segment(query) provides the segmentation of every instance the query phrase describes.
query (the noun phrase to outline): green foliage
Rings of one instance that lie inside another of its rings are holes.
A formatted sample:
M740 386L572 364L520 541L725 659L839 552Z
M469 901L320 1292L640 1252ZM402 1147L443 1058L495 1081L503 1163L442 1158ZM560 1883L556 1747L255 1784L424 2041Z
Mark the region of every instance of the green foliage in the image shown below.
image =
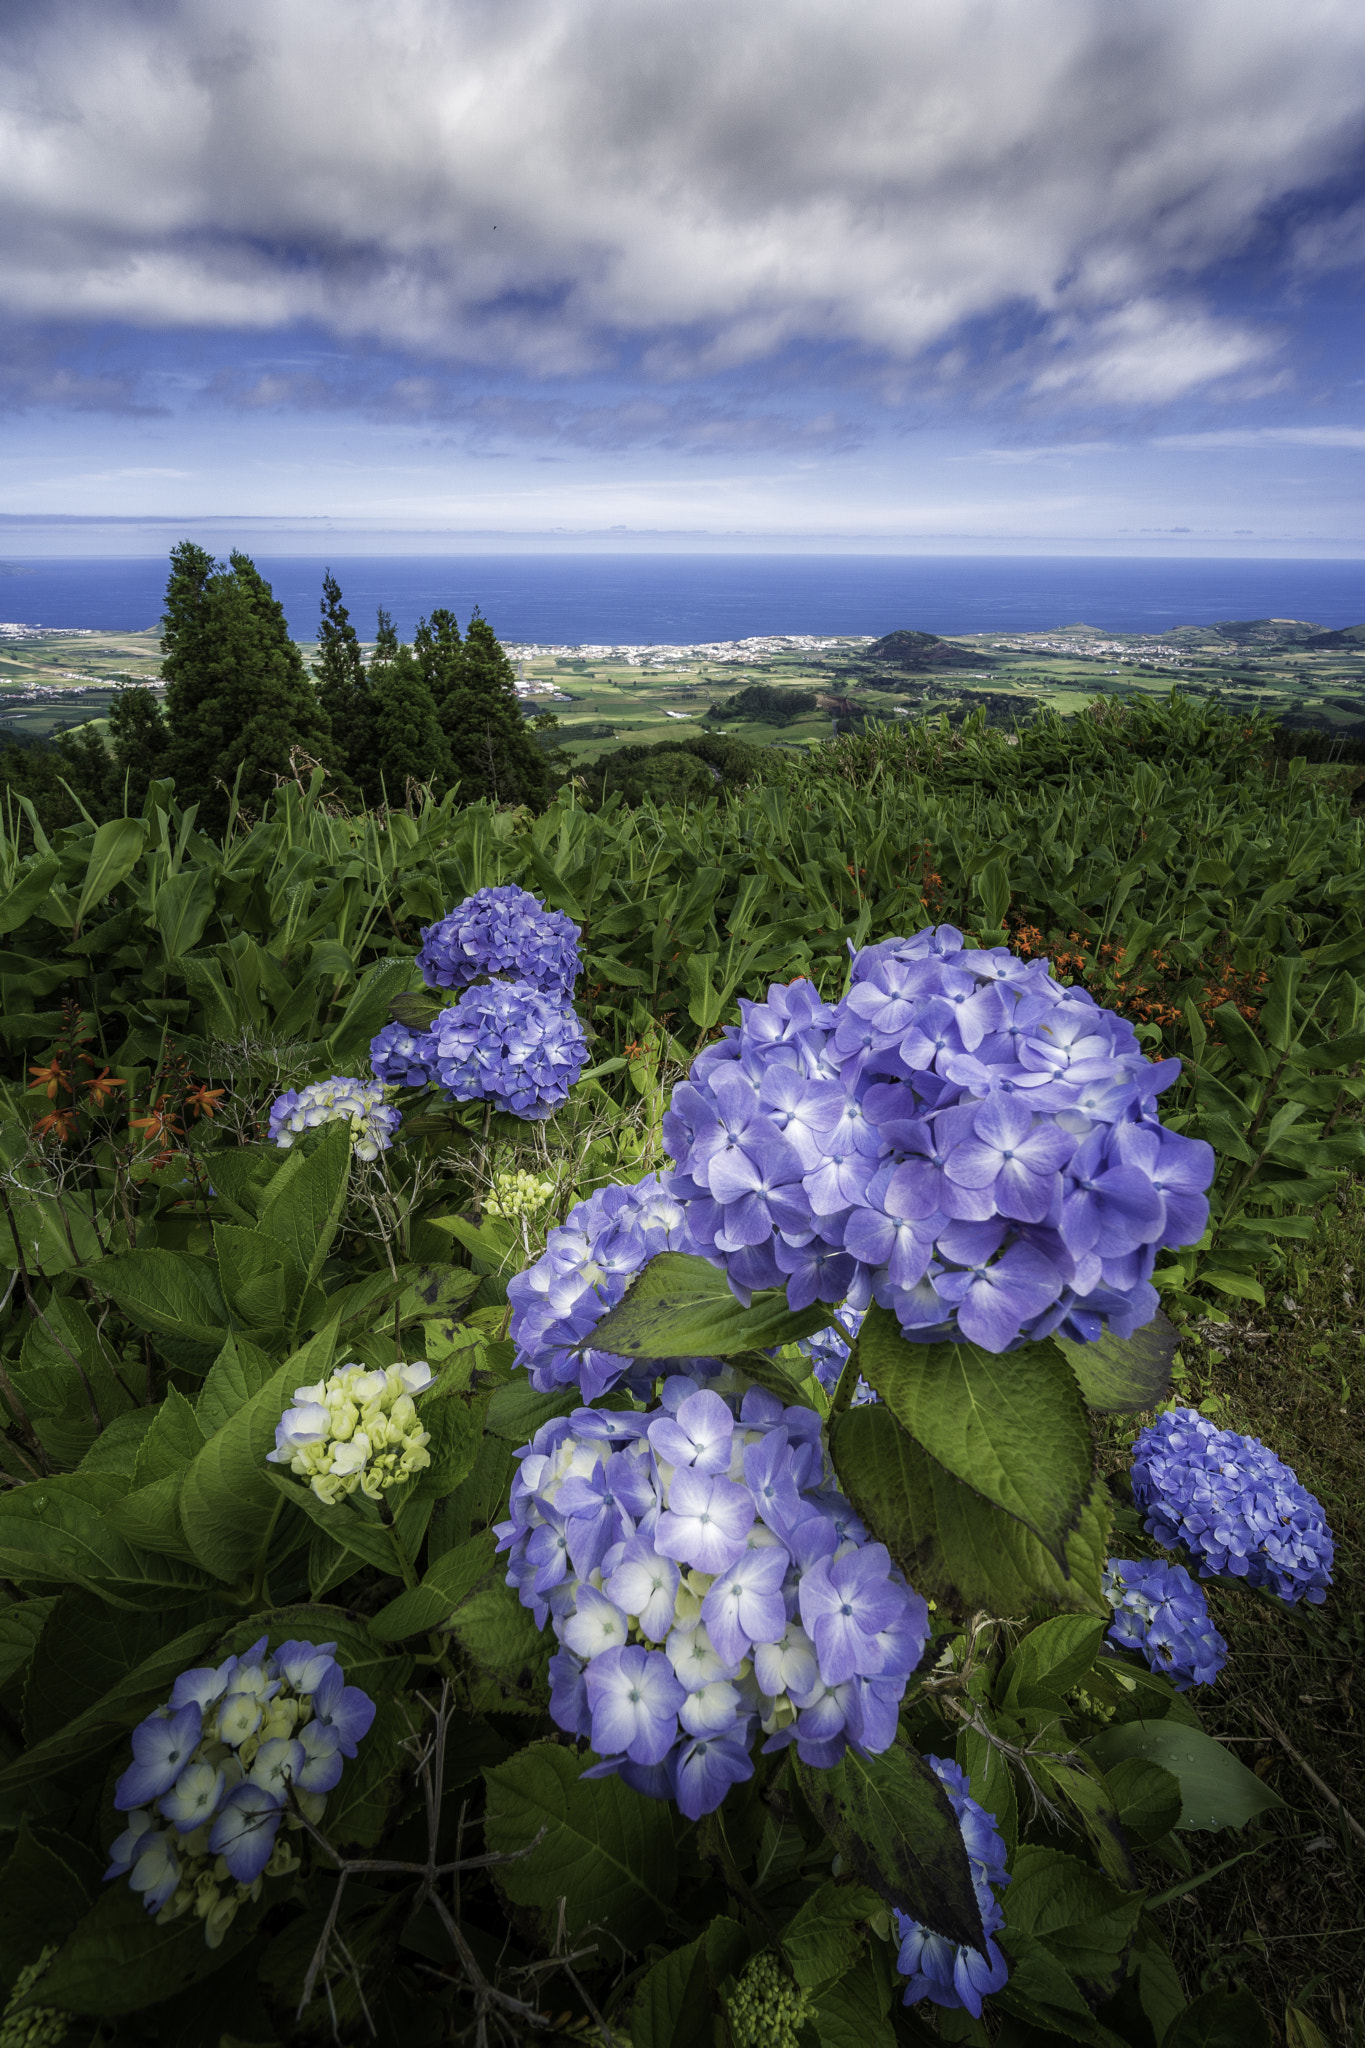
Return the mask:
M484 800L503 805L528 805L538 810L548 799L553 778L538 747L527 730L515 692L515 673L486 620L476 611L470 620L458 664L451 663L439 710L462 803Z

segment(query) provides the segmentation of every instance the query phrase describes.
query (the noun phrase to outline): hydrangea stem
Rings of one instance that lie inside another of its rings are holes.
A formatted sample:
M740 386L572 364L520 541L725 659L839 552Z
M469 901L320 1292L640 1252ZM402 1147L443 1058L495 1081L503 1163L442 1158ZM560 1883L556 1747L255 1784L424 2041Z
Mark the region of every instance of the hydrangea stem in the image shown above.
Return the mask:
M393 1553L406 1589L412 1590L418 1585L418 1576L398 1529L396 1520L387 1498L381 1496L378 1504L380 1516L387 1529Z
M858 1340L855 1336L850 1345L848 1354L840 1373L830 1404L828 1417L830 1421L850 1407L859 1380L858 1353Z

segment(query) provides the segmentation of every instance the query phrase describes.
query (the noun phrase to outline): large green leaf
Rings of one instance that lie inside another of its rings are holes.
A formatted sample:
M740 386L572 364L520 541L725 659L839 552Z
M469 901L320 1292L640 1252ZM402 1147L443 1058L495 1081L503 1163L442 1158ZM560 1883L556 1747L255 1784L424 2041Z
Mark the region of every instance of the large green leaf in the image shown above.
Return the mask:
M855 1930L882 1911L881 1895L866 1885L825 1882L802 1903L783 1931L782 1946L797 1983L809 1989L837 1978L856 1960L861 1941Z
M352 1138L348 1121L343 1120L327 1125L317 1146L288 1181L273 1181L266 1191L258 1221L258 1229L283 1245L293 1256L308 1285L316 1279L329 1252L346 1196L351 1158Z
M381 1641L397 1641L444 1626L458 1607L494 1568L495 1536L491 1530L484 1531L439 1556L418 1586L402 1593L370 1619L370 1633Z
M1199 1729L1169 1723L1136 1721L1106 1728L1084 1746L1101 1771L1109 1772L1126 1759L1139 1759L1157 1765L1172 1775L1179 1785L1183 1810L1176 1825L1184 1832L1239 1827L1262 1812L1284 1807L1285 1802L1226 1748Z
M214 1226L214 1244L221 1287L236 1316L259 1332L283 1329L289 1323L302 1298L305 1282L297 1259L278 1238L234 1224L219 1222Z
M875 1953L869 1948L839 1980L821 1989L815 1999L814 2030L822 2048L897 2048L897 2033L891 2014L892 1986L877 1969Z
M1111 1511L1107 1489L1097 1481L1082 1509L1079 1526L1065 1541L1062 1566L1018 1520L990 1504L940 1466L899 1425L887 1407L872 1405L847 1410L837 1418L831 1432L832 1456L843 1487L875 1535L886 1544L915 1587L926 1596L1015 1615L1041 1602L1058 1608L1108 1613L1101 1587Z
M944 1789L923 1757L898 1743L880 1755L860 1755L851 1750L833 1768L817 1769L798 1762L794 1768L803 1796L839 1850L846 1870L895 1908L950 1939L982 1950L984 1943L981 1916L959 1827Z
M183 1606L209 1588L204 1574L180 1562L138 1550L111 1529L107 1512L127 1492L126 1480L97 1473L78 1472L31 1483L0 1496L0 1575L25 1583L83 1586L116 1603L159 1608Z
M629 2016L631 2048L689 2048L716 2040L716 1993L725 1979L740 1972L749 1956L750 1940L737 1923L727 1917L713 1920L704 1934L683 1948L667 1954L648 1969L633 1994Z
M1142 1893L1125 1891L1078 1858L1049 1848L1023 1844L1018 1851L1003 1900L1007 1930L1000 1940L1007 1948L1012 1930L1033 1938L1068 1974L1092 2006L1110 1997L1123 1979L1125 1957L1142 1909Z
M0 1893L6 1904L0 1924L0 1987L8 1991L19 1971L35 1960L49 1943L62 1940L88 1911L90 1900L102 1877L101 1865L84 1844L47 1829L31 1830L27 1821L21 1818L16 1838L0 1873Z
M1156 1407L1169 1393L1171 1369L1179 1341L1178 1333L1167 1317L1159 1311L1152 1321L1126 1341L1107 1332L1093 1343L1079 1344L1056 1337L1052 1340L1070 1365L1088 1408L1101 1413L1142 1412Z
M795 1341L829 1325L832 1314L819 1305L794 1313L787 1308L784 1293L759 1293L747 1310L731 1292L723 1272L702 1258L667 1252L655 1255L630 1284L624 1299L599 1322L593 1333L593 1348L614 1354L655 1360L702 1356L728 1357L745 1350L760 1350Z
M88 911L109 894L129 875L140 857L147 838L147 826L141 819L124 816L100 825L94 835L76 911L76 928L80 928Z
M634 1792L615 1775L593 1780L583 1777L580 1757L555 1743L537 1742L484 1773L488 1807L483 1831L488 1849L502 1853L530 1851L498 1868L498 1883L513 1903L535 1909L547 1938L553 1940L560 1899L565 1900L568 1930L573 1937L592 1921L605 1922L628 1949L657 1938L669 1922L677 1880L672 1806ZM544 1838L529 1848L544 1828Z
M382 1521L371 1521L348 1501L327 1505L317 1498L306 1481L276 1466L266 1465L263 1469L265 1479L280 1497L304 1515L331 1540L360 1559L387 1574L398 1575L399 1567L389 1530Z
M61 861L56 855L46 854L23 863L0 895L0 934L16 930L25 923L47 896L60 873Z
M59 1596L53 1595L15 1602L0 1609L0 1689L7 1687L28 1668L44 1625Z
M1076 1381L1062 1356L1047 1342L995 1355L969 1343L924 1345L907 1343L893 1314L874 1305L867 1314L859 1339L859 1368L905 1430L950 1474L1022 1524L1060 1564L1064 1558L1066 1537L1076 1526L1093 1481L1094 1454L1090 1429Z
M228 1335L217 1359L204 1380L195 1404L196 1417L206 1438L212 1437L269 1381L276 1371L276 1363L263 1351L238 1333Z
M225 1338L230 1318L214 1266L206 1259L158 1248L143 1248L100 1260L90 1272L91 1283L117 1303L141 1329L219 1347Z
M198 944L214 908L216 881L214 870L206 866L184 870L166 879L158 890L156 903L149 920L159 932L167 959L172 960L191 951Z
M242 1907L219 1948L210 1950L205 1941L203 1923L191 1912L163 1928L146 1912L140 1897L123 1882L107 1886L56 1954L25 2006L49 2006L80 2015L118 2016L154 2006L223 1969L248 1945L263 1914L286 1887L282 1879L267 1884L260 1902Z
M1274 2038L1260 2002L1249 1991L1217 1989L1202 1994L1174 2019L1160 2048L1270 2048Z
M1062 1615L1049 1620L1028 1632L1003 1666L993 1696L1007 1707L1060 1707L1067 1692L1087 1675L1104 1641L1107 1621L1084 1615Z

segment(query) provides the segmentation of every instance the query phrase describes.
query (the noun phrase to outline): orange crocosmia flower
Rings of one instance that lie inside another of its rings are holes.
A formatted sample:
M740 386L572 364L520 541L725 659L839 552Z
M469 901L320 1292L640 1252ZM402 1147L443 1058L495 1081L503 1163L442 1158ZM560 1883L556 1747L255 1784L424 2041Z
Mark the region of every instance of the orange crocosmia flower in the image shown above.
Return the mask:
M53 1111L37 1120L33 1128L36 1135L54 1135L62 1142L69 1142L76 1133L76 1115L73 1109Z
M179 1135L181 1128L177 1119L169 1109L159 1104L145 1117L130 1119L130 1130L145 1130L148 1141Z
M89 1103L101 1108L116 1092L126 1086L124 1079L112 1076L106 1067L97 1075L89 1077L84 1084Z
M63 1067L59 1056L54 1056L47 1066L31 1066L29 1070L33 1086L43 1087L49 1099L55 1101L60 1087L68 1086L69 1078L67 1070Z
M186 1093L185 1106L196 1114L212 1117L216 1107L226 1092L224 1088L212 1089L205 1084L201 1084Z

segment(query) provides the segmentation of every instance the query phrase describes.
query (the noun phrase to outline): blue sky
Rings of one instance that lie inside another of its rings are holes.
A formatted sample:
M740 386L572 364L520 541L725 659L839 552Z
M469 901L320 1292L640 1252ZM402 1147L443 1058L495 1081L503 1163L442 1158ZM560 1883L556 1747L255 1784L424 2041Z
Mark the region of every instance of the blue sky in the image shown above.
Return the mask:
M10 1L0 35L0 542L9 552L127 544L167 523L231 514L286 538L292 521L361 536L599 536L599 544L750 543L1365 555L1365 362L1360 345L1365 243L1365 11L1356 0L862 0L325 0Z

